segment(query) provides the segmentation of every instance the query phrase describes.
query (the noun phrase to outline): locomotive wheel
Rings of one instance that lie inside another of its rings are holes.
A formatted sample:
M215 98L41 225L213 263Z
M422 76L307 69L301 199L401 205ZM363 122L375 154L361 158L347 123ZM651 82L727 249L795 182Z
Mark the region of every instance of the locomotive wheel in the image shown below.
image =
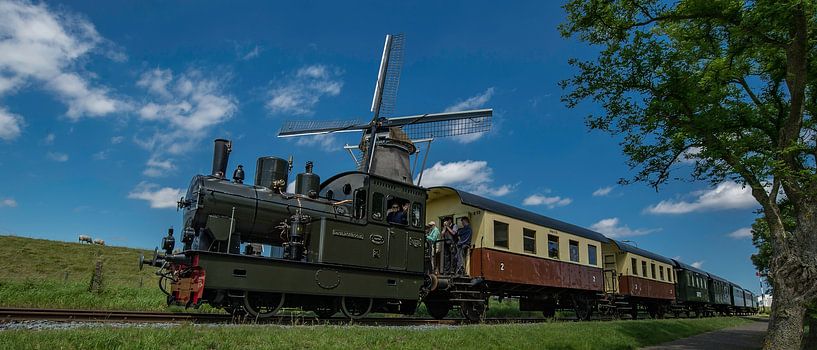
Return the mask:
M425 301L426 307L429 314L435 319L440 320L446 317L449 312L451 308L451 304L447 302L443 301Z
M483 322L484 318L486 309L486 303L482 301L467 301L461 303L460 308L461 313L464 318L470 322L475 323Z
M343 314L347 317L351 319L359 319L364 317L371 311L373 303L373 298L364 298L348 297L344 296L341 301L341 310Z
M243 299L244 303L243 308L248 315L253 318L266 318L274 316L277 311L283 306L285 299L285 294L281 293L260 294L258 293L247 293Z

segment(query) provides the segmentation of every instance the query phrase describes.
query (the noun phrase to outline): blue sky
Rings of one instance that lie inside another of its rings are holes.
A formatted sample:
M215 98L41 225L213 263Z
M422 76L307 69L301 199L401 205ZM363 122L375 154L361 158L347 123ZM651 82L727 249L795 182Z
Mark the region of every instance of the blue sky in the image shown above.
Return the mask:
M364 2L352 7L335 3L301 2L286 4L239 2L98 2L36 3L0 1L0 166L7 178L0 185L0 233L73 241L79 233L101 238L115 245L152 248L168 227L182 221L173 204L194 174L209 172L213 138L226 137L235 141L229 169L242 163L252 175L256 156L294 156L298 170L309 159L322 177L353 168L352 160L339 146L359 142L354 134L296 140L274 137L284 119L370 119L369 107L385 33L406 33L406 52L397 105L399 115L485 107L494 108L494 131L475 140L451 139L434 141L423 185L445 184L476 192L510 204L636 242L641 247L694 264L756 290L758 284L749 257L754 250L747 232L757 206L741 185L673 182L656 191L644 184L617 186L617 179L631 176L615 137L586 130L583 117L599 109L589 102L569 111L561 102L558 81L576 73L567 63L568 57L592 58L594 48L560 37L556 28L565 16L557 2L502 4L495 2L400 3ZM691 167L682 162L675 168L683 176Z

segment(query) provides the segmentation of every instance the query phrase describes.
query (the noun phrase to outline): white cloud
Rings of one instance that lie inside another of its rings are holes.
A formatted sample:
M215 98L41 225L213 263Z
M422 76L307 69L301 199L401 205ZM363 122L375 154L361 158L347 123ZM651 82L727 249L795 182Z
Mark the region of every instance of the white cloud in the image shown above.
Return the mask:
M242 56L241 59L246 61L257 57L260 55L261 49L258 45L255 45L254 48Z
M612 189L613 191L613 186L608 186L606 187L600 188L593 192L592 195L596 197L605 196L606 196L611 193Z
M168 166L168 155L180 155L190 150L215 127L222 124L234 116L238 108L236 98L221 91L225 78L206 77L203 73L197 70L191 70L178 76L174 75L172 71L156 68L142 74L136 86L145 88L154 99L145 103L139 108L138 113L140 119L155 126L153 136L139 138L137 144L148 150L151 154L144 174L150 176L162 175L163 171L172 170L173 166ZM115 137L110 141L117 143L122 141L121 137Z
M487 161L480 161L464 160L466 161L452 162L448 163L438 162L424 171L421 185L425 187L440 186L450 186L478 194L498 197L503 196L513 191L514 185L501 185L494 188L493 181L493 170L488 165ZM414 182L416 183L419 177L419 173Z
M161 187L155 184L145 182L141 182L126 196L131 199L138 199L148 201L151 208L174 208L177 206L177 202L182 195L182 190L180 189L167 187Z
M0 105L0 139L7 141L11 141L15 139L20 136L24 123L23 118L18 115L9 112L4 108Z
M679 156L676 162L684 164L693 164L699 159L698 156L701 152L703 148L695 146L697 147L690 147Z
M751 227L745 227L738 229L728 234L729 237L736 239L752 238L753 237Z
M56 138L56 135L53 133L49 133L43 139L42 143L45 145L52 145L54 142Z
M11 198L5 198L1 200L0 201L0 207L16 207L19 205L18 204L15 199Z
M68 105L67 116L74 120L87 116L94 117L102 116L127 108L127 104L112 97L106 87L92 86L88 79L79 75L81 58L107 41L98 34L92 23L76 15L50 9L44 3L34 4L23 1L0 1L0 95L16 90L32 82L40 83L42 87L53 92Z
M453 112L477 109L483 107L492 97L495 91L494 87L490 87L481 93L459 102L446 108L444 112ZM485 132L454 136L452 139L460 143L467 144L477 140L484 136ZM477 123L482 122L481 118L477 118L471 122ZM459 125L456 127L467 127L467 125Z
M286 190L287 193L294 193L295 191L295 180L293 180L288 183Z
M123 136L114 136L116 137L112 137L110 141L113 144L118 144L122 142L123 142L124 138Z
M524 199L523 202L524 205L533 206L544 205L551 209L557 207L564 206L568 205L572 203L572 198L563 198L559 196L546 196L538 194L533 194Z
M57 162L65 162L69 160L69 156L67 154L58 152L49 152L45 155L50 159Z
M171 171L175 169L175 166L172 162L172 160L161 160L150 158L146 164L147 168L143 171L143 175L151 177L159 177L167 175Z
M108 158L110 153L110 149L106 149L95 153L92 156L94 160L104 160Z
M705 261L696 261L690 264L692 267L700 269L703 265Z
M315 106L324 96L339 96L344 83L339 78L341 74L339 70L322 65L312 65L300 68L295 74L291 74L280 82L276 83L269 93L269 99L266 104L270 112L274 114L282 114L307 115L312 114Z
M629 226L621 224L619 218L614 217L603 219L593 224L590 228L595 231L605 234L612 238L631 237L644 235L661 230L659 229L631 229Z
M731 181L726 181L719 184L713 189L694 192L690 194L696 197L693 201L677 201L665 200L660 202L645 209L648 212L654 214L682 214L699 211L709 211L731 209L745 209L759 206L751 193L751 189L735 182Z
M297 139L296 144L300 146L313 146L318 147L325 151L329 152L338 150L340 147L337 143L336 135L328 134L321 134L319 135L312 135L302 136Z

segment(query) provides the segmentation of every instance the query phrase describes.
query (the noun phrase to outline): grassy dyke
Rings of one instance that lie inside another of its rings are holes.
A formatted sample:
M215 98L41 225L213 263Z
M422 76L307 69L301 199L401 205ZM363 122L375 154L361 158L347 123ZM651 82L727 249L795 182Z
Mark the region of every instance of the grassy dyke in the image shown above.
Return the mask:
M393 327L323 326L293 327L279 326L242 326L220 327L186 325L163 328L87 328L71 330L29 331L20 330L0 332L0 348L31 349L156 349L160 348L187 349L231 349L274 348L299 349L376 349L385 348L418 349L463 349L630 349L657 344L705 332L753 322L742 318L719 318L671 320L651 320L577 323L570 322L506 325L482 325L451 327Z

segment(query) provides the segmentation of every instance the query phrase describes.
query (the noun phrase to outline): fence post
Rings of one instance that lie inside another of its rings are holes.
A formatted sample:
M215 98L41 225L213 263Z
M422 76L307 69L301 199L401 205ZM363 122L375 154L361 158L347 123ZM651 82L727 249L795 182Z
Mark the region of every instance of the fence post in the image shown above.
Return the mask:
M89 288L89 292L97 293L98 294L102 292L103 286L103 263L102 259L97 259Z

